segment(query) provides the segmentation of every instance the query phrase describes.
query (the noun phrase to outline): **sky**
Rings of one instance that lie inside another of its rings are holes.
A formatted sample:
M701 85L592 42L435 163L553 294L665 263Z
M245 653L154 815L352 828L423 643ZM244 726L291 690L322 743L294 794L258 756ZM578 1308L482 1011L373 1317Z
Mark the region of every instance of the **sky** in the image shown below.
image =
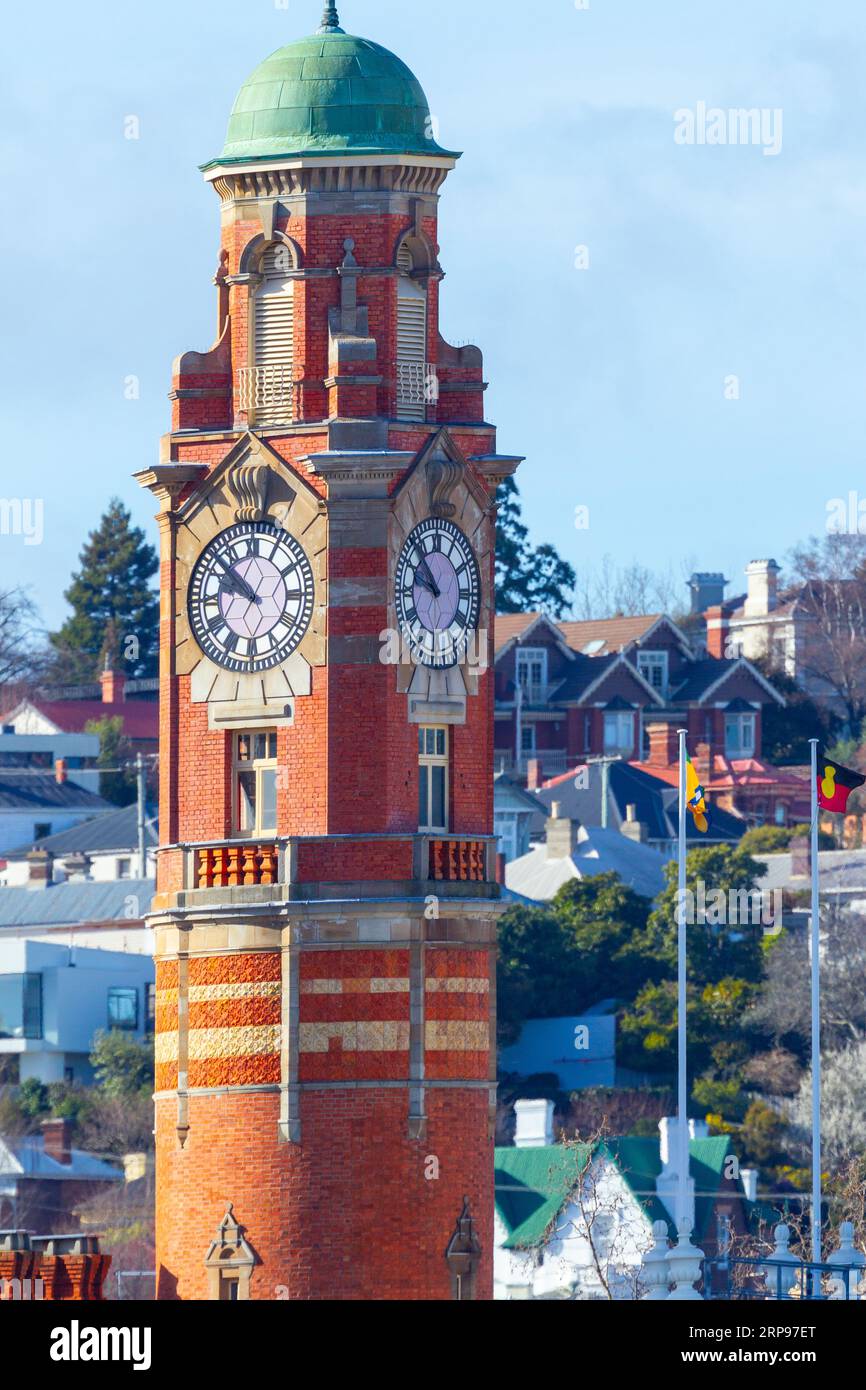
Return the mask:
M342 26L394 49L418 75L438 122L440 143L465 152L445 186L440 208L443 332L451 342L474 342L484 350L487 418L498 426L498 450L527 456L517 478L533 541L551 541L585 581L609 554L617 565L723 570L738 593L749 559L785 556L796 543L825 529L828 503L857 491L864 496L866 269L866 6L859 0L731 0L722 5L680 0L441 0L432 8L396 0L342 0ZM252 69L274 49L317 28L322 0L150 0L145 4L43 2L5 12L0 123L2 297L0 501L20 501L27 526L4 523L0 541L0 585L29 584L48 628L58 626L68 611L62 598L82 544L112 495L120 496L155 543L154 501L130 476L157 461L160 436L168 429L171 360L181 351L208 348L214 336L219 204L197 167L220 151L234 94ZM763 143L682 143L686 119L704 109L758 108L768 120ZM588 508L588 528L575 526L576 508Z

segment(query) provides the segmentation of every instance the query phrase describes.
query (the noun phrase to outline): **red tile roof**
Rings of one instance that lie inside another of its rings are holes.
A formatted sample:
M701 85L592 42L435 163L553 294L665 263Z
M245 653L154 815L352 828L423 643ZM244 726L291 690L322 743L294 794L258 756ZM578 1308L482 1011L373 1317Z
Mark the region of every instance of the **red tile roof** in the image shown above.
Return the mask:
M35 697L29 702L48 720L64 733L82 733L90 721L119 717L123 720L123 732L126 737L137 740L158 740L159 705L156 701L137 700L109 703L96 700L77 700L45 701Z
M589 643L599 641L604 644L591 653L600 655L617 652L638 639L664 615L658 613L653 614L597 620L577 621L561 621L557 625L570 649L583 653Z

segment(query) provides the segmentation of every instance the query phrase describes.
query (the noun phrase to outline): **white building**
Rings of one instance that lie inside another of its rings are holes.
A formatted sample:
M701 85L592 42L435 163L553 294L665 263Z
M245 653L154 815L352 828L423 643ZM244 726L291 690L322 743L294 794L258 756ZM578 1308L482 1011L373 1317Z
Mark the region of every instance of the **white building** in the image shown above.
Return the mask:
M118 1029L141 1041L152 1028L154 966L152 959L142 955L22 939L6 939L0 935L0 1076L14 1084L33 1077L45 1083L63 1081L87 1084L93 1079L89 1056L96 1031Z
M660 1141L635 1137L602 1139L593 1144L553 1143L553 1102L533 1099L516 1101L515 1145L495 1150L494 1299L633 1299L641 1295L639 1276L643 1255L653 1244L652 1223L666 1220L672 1235L676 1186L676 1120L660 1121ZM716 1250L718 1222L728 1222L735 1231L745 1229L745 1197L753 1199L756 1174L747 1169L735 1180L727 1136L710 1138L703 1122L689 1121L690 1141L689 1199L696 1241L709 1256Z
M527 853L506 864L505 882L508 889L525 898L539 902L549 902L564 883L614 871L625 885L647 898L655 898L664 886L664 857L658 851L616 830L586 827L560 814L559 802L552 802L552 815L545 822L545 840L532 846Z
M125 880L154 877L158 839L157 823L154 815L145 817L145 868L142 874L138 844L138 812L136 804L115 808L38 841L39 850L51 856L51 879L52 883L71 882ZM30 844L25 844L7 852L5 868L0 868L0 884L19 886L27 884L30 878Z

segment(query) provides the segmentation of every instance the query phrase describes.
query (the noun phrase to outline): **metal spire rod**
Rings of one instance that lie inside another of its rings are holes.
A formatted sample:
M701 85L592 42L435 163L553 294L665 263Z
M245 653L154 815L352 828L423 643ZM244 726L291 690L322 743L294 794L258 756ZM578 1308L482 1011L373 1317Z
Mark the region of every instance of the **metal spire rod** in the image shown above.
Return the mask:
M340 25L338 12L334 0L330 0L325 6L320 27L317 33L342 32Z

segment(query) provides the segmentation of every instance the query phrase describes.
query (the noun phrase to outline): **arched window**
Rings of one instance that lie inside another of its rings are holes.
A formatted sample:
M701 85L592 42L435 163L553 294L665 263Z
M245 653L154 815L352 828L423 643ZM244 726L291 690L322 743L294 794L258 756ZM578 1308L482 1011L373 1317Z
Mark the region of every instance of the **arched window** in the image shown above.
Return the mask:
M396 264L400 272L397 284L397 342L396 347L397 419L425 421L427 403L430 398L429 372L426 361L427 323L427 293L423 285L410 277L415 263L410 245L405 239L399 247Z
M251 320L251 342L248 407L256 425L279 425L289 423L293 416L294 332L294 281L288 273L295 267L290 247L282 242L268 244L261 257L258 268L262 278L254 292Z

